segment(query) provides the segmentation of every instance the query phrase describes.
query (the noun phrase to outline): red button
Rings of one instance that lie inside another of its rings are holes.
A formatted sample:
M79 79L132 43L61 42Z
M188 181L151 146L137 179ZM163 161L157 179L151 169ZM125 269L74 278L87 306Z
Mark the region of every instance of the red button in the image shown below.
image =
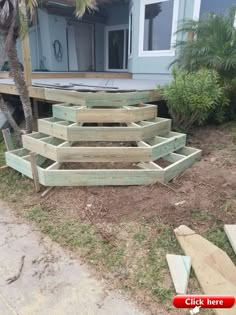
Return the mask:
M202 295L204 296L198 295L186 295L184 296L180 295L173 298L173 305L177 308L187 308L191 309L196 307L197 306L201 307L201 308L206 309L215 308L213 309L220 308L231 308L235 305L236 299L235 297L231 296L210 296Z

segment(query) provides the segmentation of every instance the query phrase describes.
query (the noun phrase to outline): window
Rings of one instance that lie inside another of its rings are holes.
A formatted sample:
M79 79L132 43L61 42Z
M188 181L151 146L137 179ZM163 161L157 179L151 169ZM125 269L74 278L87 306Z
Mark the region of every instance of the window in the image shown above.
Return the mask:
M223 0L225 1L219 0L213 0L215 1L209 0L203 0L205 1L200 1L201 3L200 16L203 17L207 15L209 13L222 14L226 14L229 8L235 6L235 0Z
M128 52L129 56L130 58L132 55L132 47L133 31L133 13L132 8L129 15L129 54Z
M175 43L178 18L178 14L179 0L161 0L157 1L151 0L141 0L140 19L140 49L139 56L172 56L176 53L173 48L173 44Z

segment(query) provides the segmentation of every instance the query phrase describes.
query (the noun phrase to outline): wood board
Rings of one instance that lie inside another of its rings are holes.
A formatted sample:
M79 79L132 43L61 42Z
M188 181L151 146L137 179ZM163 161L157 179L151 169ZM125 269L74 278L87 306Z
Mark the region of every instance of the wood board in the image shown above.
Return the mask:
M167 254L166 257L170 272L174 285L176 293L179 294L185 295L187 292L188 285L191 267L191 257L189 256L173 255Z
M224 230L228 238L235 253L236 255L236 225L225 225L224 228Z
M192 258L192 266L199 282L203 290L206 295L225 295L236 296L236 268L235 266L227 254L222 250L186 226L182 225L174 231L177 238L185 254ZM215 313L218 315L236 315L236 305L231 309L215 309Z

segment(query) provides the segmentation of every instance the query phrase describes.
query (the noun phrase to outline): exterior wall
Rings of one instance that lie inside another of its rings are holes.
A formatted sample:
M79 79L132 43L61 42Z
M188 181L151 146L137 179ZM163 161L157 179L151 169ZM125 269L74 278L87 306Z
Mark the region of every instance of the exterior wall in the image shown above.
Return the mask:
M134 0L133 3L133 23L132 58L129 58L129 71L133 73L134 78L146 79L150 78L151 79L157 80L160 84L169 82L171 79L170 71L168 68L170 64L177 56L158 56L152 57L148 56L142 57L139 56L139 46L140 22L140 6L141 0ZM185 18L192 18L194 9L194 2L187 0L180 0L179 4L178 20L181 21ZM179 35L178 39L181 39L181 36Z
M31 57L32 69L33 71L39 68L40 50L39 46L40 46L39 42L37 40L37 34L38 28L35 26L34 26L29 29L29 37L30 45ZM22 52L20 40L18 39L16 44L18 56L20 60L21 64L22 62Z
M50 15L43 11L39 9L38 11L40 30L40 39L42 44L43 42L42 48L41 55L42 53L41 60L41 67L47 70L52 71L68 71L68 64L67 43L67 39L66 35L67 23L65 18L61 16ZM55 40L59 40L61 42L63 49L62 61L58 62L54 55L53 44Z
M128 24L129 22L129 6L128 4L126 5L117 5L113 7L108 7L106 10L108 17L106 24L106 25L110 26L115 25L121 25Z
M49 70L60 71L68 71L68 61L67 40L67 22L66 18L59 16L53 15L49 15L49 23L50 37L50 41L48 47L51 58L52 69ZM62 60L58 61L55 56L54 51L53 44L55 40L56 40L60 41L63 50L62 53Z
M161 84L169 82L171 79L169 65L177 56L139 56L140 28L140 5L142 0L130 0L128 5L122 5L108 6L105 10L107 17L106 24L95 22L95 71L105 71L105 30L106 26L123 25L129 25L129 13L132 8L133 16L132 43L132 56L129 57L128 64L128 71L132 73L134 78L141 79L153 79ZM67 27L68 23L67 18L50 14L38 8L39 27L35 26L31 28L29 33L32 65L33 70L39 69L53 71L68 71L67 33ZM200 14L201 18L206 12L223 13L229 8L235 4L235 0L179 0L179 9L178 16L179 24L183 19L196 17L194 10L196 5L201 2ZM63 48L63 56L61 62L57 61L54 55L53 44L54 40L59 40ZM22 57L20 44L18 41L17 47L20 60L22 61ZM177 39L182 39L183 35L179 34Z
M105 56L104 49L104 42L105 38L104 34L105 30L105 25L100 23L96 23L95 26L95 70L99 72L100 71L104 71L105 65L105 61L104 54Z

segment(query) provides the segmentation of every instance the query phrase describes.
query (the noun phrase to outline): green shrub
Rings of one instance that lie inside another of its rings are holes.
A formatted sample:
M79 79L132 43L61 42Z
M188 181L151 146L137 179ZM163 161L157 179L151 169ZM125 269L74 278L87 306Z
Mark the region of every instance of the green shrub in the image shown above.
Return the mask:
M173 74L174 78L170 85L161 88L161 93L164 99L166 100L169 112L172 117L174 127L178 129L186 131L194 124L202 125L214 111L222 109L227 106L229 101L225 93L224 88L220 86L219 80L220 80L218 73L212 70L204 69L191 73L181 70L174 69Z

